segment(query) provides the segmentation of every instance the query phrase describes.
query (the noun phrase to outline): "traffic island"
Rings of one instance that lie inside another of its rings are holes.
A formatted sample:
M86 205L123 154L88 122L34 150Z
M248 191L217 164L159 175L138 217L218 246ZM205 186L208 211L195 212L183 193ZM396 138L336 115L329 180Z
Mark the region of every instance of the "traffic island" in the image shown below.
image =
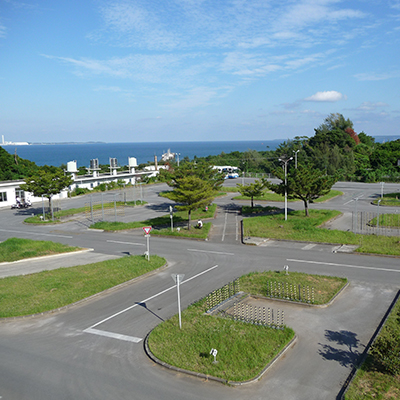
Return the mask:
M211 379L231 385L240 385L257 381L296 341L295 331L285 324L285 307L292 307L287 304L271 307L267 307L249 304L249 295L240 290L242 286L253 286L253 292L258 294L260 281L264 281L263 286L268 286L269 276L260 274L256 280L242 277L243 285L237 280L228 284L188 307L182 314L182 323L180 329L177 315L157 326L147 337L145 343L145 351L153 361L167 368L206 379ZM307 275L316 286L313 293L328 292L331 299L346 284L346 280L331 279L334 283L325 284L329 277L320 277L313 275ZM311 289L304 288L305 304L309 305L312 300ZM282 292L287 283L282 281L278 286ZM293 273L295 285L299 283L299 276ZM263 299L255 299L259 304Z

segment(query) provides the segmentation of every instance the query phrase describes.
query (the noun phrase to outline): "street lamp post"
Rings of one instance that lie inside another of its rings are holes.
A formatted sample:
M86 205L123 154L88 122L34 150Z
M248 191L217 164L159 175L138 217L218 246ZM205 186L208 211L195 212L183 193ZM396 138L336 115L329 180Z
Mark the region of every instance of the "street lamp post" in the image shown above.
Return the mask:
M293 149L293 153L295 154L295 167L297 170L297 153L301 150L299 149L295 151Z
M179 168L179 159L180 153L176 153L177 157L177 165Z
M287 164L291 159L292 161L293 157L287 158L286 159L286 154L285 157L279 158L279 161L284 165L285 181L285 222L287 219Z

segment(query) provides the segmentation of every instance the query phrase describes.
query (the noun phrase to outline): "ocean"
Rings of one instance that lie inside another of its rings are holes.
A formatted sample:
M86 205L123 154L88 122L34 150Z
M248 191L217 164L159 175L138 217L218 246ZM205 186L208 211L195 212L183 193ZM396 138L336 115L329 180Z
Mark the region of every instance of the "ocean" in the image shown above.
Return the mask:
M276 149L283 140L266 140L264 141L219 141L197 142L151 142L129 143L89 143L67 144L35 144L19 146L8 145L3 147L8 153L13 154L16 152L19 157L35 162L39 166L47 165L56 166L65 165L70 161L77 161L77 166L89 167L90 159L98 159L100 164L110 164L109 158L116 158L119 165L123 166L128 164L128 157L136 157L138 164L150 162L154 162L154 156L156 155L159 161L163 153L166 153L169 148L172 153L179 153L180 160L188 156L191 161L195 157L205 157L209 155L219 155L221 152L228 153L235 151L243 152L250 149L259 151L272 150Z

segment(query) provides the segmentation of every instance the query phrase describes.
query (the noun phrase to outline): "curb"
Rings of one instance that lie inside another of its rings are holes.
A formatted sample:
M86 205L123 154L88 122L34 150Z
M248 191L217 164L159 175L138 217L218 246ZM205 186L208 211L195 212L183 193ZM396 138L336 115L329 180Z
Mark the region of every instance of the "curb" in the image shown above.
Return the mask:
M147 273L120 284L104 290L70 304L51 310L46 311L39 313L21 316L0 318L0 323L9 321L14 320L19 320L47 315L52 314L66 310L73 307L78 306L87 301L89 301L101 296L120 289L142 279L144 279L168 267L168 261L164 265L155 270L147 272Z
M146 336L144 343L144 348L145 352L150 359L155 363L170 370L180 373L182 373L199 378L206 380L210 380L225 384L232 386L240 386L256 382L261 379L264 374L276 363L282 355L283 356L297 341L297 336L296 334L288 344L269 362L255 378L249 380L243 381L230 381L225 379L212 376L188 370L182 369L178 367L171 365L158 359L151 351L148 345L148 339L152 331L152 329Z
M39 260L43 259L54 258L67 255L67 256L72 255L76 255L82 253L89 252L95 250L92 248L88 248L86 249L82 249L80 250L54 254L52 255L35 257L22 259L14 261L8 262L4 262L0 263L0 266L13 264L28 261L32 261Z
M344 397L350 385L354 379L359 368L361 367L365 360L371 347L375 341L377 337L381 331L393 308L396 304L400 296L400 289L395 296L391 304L385 314L363 352L359 361L353 367L349 375L343 385L339 393L335 399L341 400L345 398Z

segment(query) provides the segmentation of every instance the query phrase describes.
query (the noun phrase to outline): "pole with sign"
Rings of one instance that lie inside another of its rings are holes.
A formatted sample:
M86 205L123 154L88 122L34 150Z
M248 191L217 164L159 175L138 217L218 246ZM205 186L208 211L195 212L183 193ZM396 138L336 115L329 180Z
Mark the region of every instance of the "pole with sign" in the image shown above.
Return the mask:
M185 275L183 274L171 274L171 276L175 282L177 287L178 305L178 310L179 324L180 330L182 327L181 320L181 316L180 297L180 292L179 285L180 287L180 282L182 282Z
M145 236L147 239L147 253L146 251L147 260L150 261L150 259L149 244L150 232L152 228L153 227L149 226L147 227L143 227L144 233L145 231Z
M173 208L170 204L169 208L170 212L171 226L171 232L173 232Z

